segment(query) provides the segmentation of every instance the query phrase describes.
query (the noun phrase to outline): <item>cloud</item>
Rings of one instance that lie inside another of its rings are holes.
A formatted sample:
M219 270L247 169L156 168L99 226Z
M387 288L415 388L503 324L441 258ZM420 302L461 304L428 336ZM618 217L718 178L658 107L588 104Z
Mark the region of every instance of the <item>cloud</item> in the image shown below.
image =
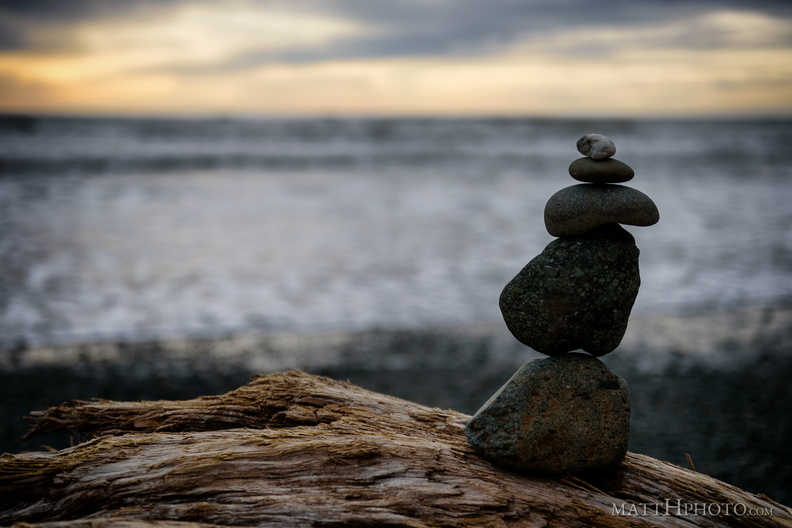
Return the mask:
M327 0L314 6L314 13L323 13L340 26L343 20L355 31L338 31L319 42L299 42L284 35L281 46L266 46L252 39L244 46L218 60L200 62L177 60L160 67L182 74L222 74L274 64L290 64L303 65L341 61L442 58L452 60L468 57L494 57L520 49L529 52L605 58L626 48L684 50L792 47L792 22L778 15L759 11L707 10L704 2L692 2L679 9L666 9L668 4L621 2L614 0L589 17L575 2L513 2L502 0L486 4L444 0L416 0L387 3L364 3L367 8L353 10L349 0ZM310 19L304 15L294 18L295 24L306 24Z
M560 55L584 57L611 56L628 51L685 51L771 49L792 48L792 23L753 11L714 11L663 23L649 23L599 28L581 28L573 30L561 30L540 39L529 38L514 47L515 51L549 53Z
M72 48L74 30L86 24L97 23L120 19L127 17L140 18L159 13L167 14L170 9L183 3L186 0L135 0L131 1L109 0L4 0L0 5L0 51L49 51Z
M384 57L456 56L500 49L527 38L540 39L555 32L676 23L683 24L708 12L721 11L747 11L763 14L788 22L792 17L792 5L786 0L690 0L682 1L654 0L643 2L628 0L601 0L595 4L582 0L407 0L394 1L327 0L279 1L257 2L249 0L205 0L188 2L184 0L7 0L0 5L0 49L14 50L73 46L74 29L90 23L145 19L166 22L185 6L201 6L214 9L220 14L227 9L247 9L253 19L265 22L271 12L289 11L295 13L295 23L300 24L298 15L346 20L349 24L367 28L366 32L338 39L330 45L295 42L293 46L275 52L267 48L247 50L231 61L228 66L243 67L263 61L277 61L302 63L341 59ZM729 45L728 35L710 39L708 45ZM697 47L703 44L689 38L686 42ZM700 34L706 40L708 28ZM788 33L784 42L791 42Z
M652 112L729 109L730 105L761 108L774 104L790 108L792 79L792 3L763 0L746 1L602 0L596 4L579 0L419 0L381 1L339 0L59 0L7 0L0 5L0 73L6 77L5 95L15 95L18 108L57 108L158 110L216 108L270 112L496 112L551 113L588 111L592 103L586 92L602 93L600 112L628 112L650 107ZM47 87L46 91L23 90L25 85Z
M594 32L598 31L679 26L678 32L667 31L667 35L654 34L658 45L700 48L728 47L749 44L735 29L747 27L736 20L725 21L708 19L713 13L742 13L761 22L774 21L773 31L764 33L756 42L766 43L773 37L773 44L792 45L792 3L780 1L745 0L717 1L695 0L680 1L656 0L637 2L630 0L608 0L595 3L582 0L493 0L486 2L475 0L403 0L399 2L360 2L356 0L327 0L316 6L341 17L355 20L362 25L373 29L370 33L355 39L343 40L323 49L296 48L284 51L272 58L288 62L310 62L341 58L408 57L446 57L494 53L520 42L551 40L556 33ZM784 24L787 31L778 30Z

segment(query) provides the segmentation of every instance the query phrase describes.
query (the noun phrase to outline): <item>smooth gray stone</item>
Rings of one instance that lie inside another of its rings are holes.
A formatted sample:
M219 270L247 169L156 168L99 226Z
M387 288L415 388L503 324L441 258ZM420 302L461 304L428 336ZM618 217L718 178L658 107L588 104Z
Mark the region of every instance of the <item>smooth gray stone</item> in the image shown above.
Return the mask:
M503 289L499 301L501 311L508 328L517 340L539 352L549 355L559 355L573 350L582 349L596 356L607 354L619 345L626 330L630 313L640 286L639 251L631 234L616 224L607 224L582 235L556 239L545 248L542 253L530 261Z
M578 235L604 224L615 223L639 226L651 226L659 221L659 212L653 201L643 193L627 186L607 184L578 184L560 190L549 199L545 207L544 217L547 230L552 236L561 237Z
M597 161L587 157L583 157L572 162L569 167L569 174L575 179L582 182L595 183L621 183L631 180L634 176L634 171L630 166L618 160L611 158Z
M488 460L511 469L556 474L611 468L618 464L627 454L630 426L630 396L626 382L610 370L604 363L589 355L575 353L526 363L480 408L466 426L465 432L471 446Z
M601 134L587 134L580 138L576 143L577 150L582 154L596 160L600 160L608 158L614 155L616 151L615 143L607 137Z

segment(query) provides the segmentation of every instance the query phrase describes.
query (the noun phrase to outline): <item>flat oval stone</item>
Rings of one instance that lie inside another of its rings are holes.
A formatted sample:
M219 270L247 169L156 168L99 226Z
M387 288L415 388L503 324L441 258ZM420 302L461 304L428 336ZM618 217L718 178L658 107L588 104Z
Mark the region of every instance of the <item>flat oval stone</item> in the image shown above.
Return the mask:
M626 330L630 313L639 289L640 281L638 262L640 253L631 234L617 224L607 224L582 235L559 238L550 243L541 254L534 258L505 286L500 296L499 305L506 325L516 339L535 350L548 355L560 355L573 350L582 349L596 356L607 354L619 345Z
M618 160L611 158L600 160L594 160L588 157L583 157L572 162L569 167L569 174L575 179L579 181L591 183L621 183L631 180L634 176L634 171L630 166Z
M579 152L584 155L596 160L600 160L608 158L614 155L616 151L615 144L608 137L601 134L586 134L577 141L576 145Z
M465 432L471 446L488 460L511 469L556 474L611 468L618 464L627 454L630 425L630 395L626 382L595 357L583 354L567 354L560 356L526 363L480 408L466 426Z
M561 237L578 235L604 224L613 223L640 226L651 226L659 221L659 212L653 201L643 193L627 186L604 184L578 184L560 190L549 199L544 210L544 219L547 230L552 236Z

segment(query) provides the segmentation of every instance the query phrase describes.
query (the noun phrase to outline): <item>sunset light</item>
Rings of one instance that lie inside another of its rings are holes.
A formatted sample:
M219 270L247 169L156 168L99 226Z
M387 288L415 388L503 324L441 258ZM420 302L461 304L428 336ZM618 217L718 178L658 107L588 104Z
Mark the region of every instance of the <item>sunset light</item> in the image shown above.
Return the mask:
M398 8L376 3L359 10L350 2L255 2L240 0L159 3L140 0L98 10L90 3L74 2L73 10L41 17L33 8L0 7L0 28L15 28L0 48L0 112L347 114L648 115L778 114L792 111L792 26L788 17L750 7L672 9L658 2L587 21L584 11L534 1L534 10L501 4L492 9L465 2L409 2Z

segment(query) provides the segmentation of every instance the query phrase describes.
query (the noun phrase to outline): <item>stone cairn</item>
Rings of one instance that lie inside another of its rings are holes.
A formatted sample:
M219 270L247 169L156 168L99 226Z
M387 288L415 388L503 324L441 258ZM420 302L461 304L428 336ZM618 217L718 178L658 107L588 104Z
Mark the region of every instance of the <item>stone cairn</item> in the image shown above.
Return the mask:
M550 198L543 212L547 231L556 238L506 285L500 297L500 308L507 326L518 341L551 357L526 363L479 409L464 430L472 447L493 462L517 470L556 474L602 469L616 465L626 456L630 426L630 396L626 382L596 358L614 350L623 338L640 283L638 262L640 253L631 234L618 225L650 226L659 220L658 208L648 196L634 189L619 184L633 179L633 169L612 157L617 149L610 139L600 134L587 134L577 142L578 151L585 156L572 162L568 171L573 178L584 183L562 189ZM581 349L589 354L570 352Z

